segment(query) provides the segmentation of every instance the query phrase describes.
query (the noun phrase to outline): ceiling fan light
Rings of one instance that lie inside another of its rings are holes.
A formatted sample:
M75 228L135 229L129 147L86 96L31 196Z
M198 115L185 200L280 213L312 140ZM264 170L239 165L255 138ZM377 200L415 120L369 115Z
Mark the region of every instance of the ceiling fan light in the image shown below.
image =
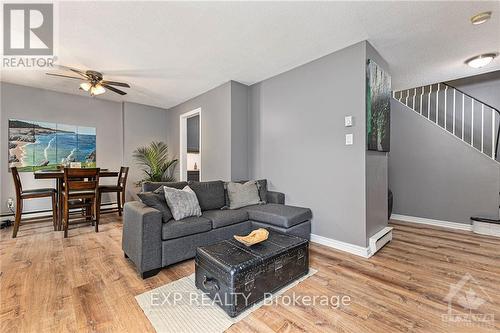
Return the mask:
M102 85L98 84L92 87L91 88L91 95L98 95L102 94L106 92L106 90Z
M89 91L91 89L92 85L88 82L84 82L80 84L80 88L84 90L85 91Z
M480 68L485 66L489 64L497 55L498 54L492 53L487 53L489 54L484 54L476 56L466 60L465 63L469 66L473 68Z

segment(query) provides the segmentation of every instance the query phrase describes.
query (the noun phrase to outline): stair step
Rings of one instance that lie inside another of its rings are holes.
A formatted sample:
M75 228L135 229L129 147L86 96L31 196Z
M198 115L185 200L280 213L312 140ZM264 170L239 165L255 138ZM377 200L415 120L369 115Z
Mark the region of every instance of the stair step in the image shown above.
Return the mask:
M488 223L496 224L500 225L500 219L492 219L480 217L471 217L471 220L479 222Z

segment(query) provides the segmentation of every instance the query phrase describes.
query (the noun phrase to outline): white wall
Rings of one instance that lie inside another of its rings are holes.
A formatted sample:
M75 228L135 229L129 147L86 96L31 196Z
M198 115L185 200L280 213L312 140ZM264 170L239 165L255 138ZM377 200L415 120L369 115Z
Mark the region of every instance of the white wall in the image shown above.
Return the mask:
M90 97L62 93L1 82L1 101L0 134L0 153L1 180L0 189L0 213L8 213L6 202L7 198L16 196L11 173L8 170L8 120L14 118L96 127L97 165L102 168L107 168L111 170L118 170L121 165L131 166L129 186L140 177L138 171L131 158L131 153L139 144L146 144L154 140L161 140L166 141L166 110L137 104L112 102ZM35 180L32 173L21 173L23 188L55 187L54 181L48 180ZM48 209L50 205L49 201L44 199L27 200L25 204L25 211L31 211ZM103 178L101 184L116 183L116 178ZM116 198L104 197L103 202L114 201ZM134 190L131 185L128 192Z

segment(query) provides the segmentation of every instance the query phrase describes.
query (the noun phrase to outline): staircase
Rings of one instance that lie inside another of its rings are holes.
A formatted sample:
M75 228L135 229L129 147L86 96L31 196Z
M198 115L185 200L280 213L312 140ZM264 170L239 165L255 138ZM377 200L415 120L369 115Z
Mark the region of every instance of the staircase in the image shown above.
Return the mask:
M500 135L500 111L494 107L477 99L462 91L445 83L437 83L415 88L393 92L393 98L451 134L495 162L500 163L499 143ZM471 217L474 231L479 233L500 236L500 219L480 217Z
M490 158L499 162L500 111L493 107L476 99L460 90L443 83L438 83L416 88L393 92L393 98L397 100L450 133L454 135L465 143L473 147Z

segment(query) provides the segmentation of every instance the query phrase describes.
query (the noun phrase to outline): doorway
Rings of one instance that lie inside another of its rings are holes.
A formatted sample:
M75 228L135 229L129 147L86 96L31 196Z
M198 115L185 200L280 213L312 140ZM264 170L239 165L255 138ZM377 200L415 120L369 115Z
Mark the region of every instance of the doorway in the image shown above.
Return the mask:
M201 108L197 109L180 115L180 181L201 181L201 138Z

